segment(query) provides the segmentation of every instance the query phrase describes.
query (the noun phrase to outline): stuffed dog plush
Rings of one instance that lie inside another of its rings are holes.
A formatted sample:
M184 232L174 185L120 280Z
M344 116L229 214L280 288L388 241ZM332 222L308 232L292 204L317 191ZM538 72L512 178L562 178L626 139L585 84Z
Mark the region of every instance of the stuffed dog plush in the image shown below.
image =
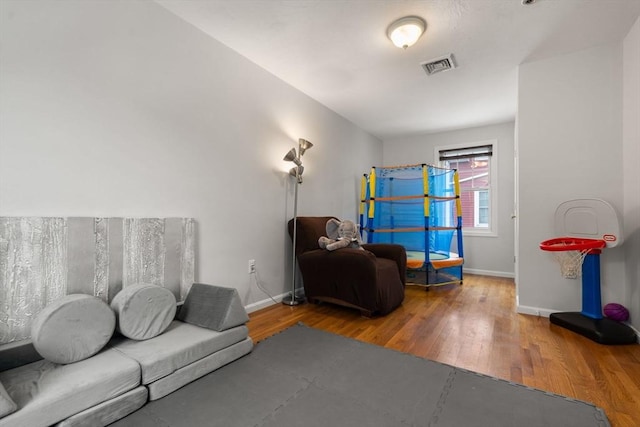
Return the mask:
M343 248L352 248L364 250L361 246L362 242L358 229L358 228L354 222L349 220L339 221L335 219L331 219L327 222L326 227L327 237L321 236L318 241L319 247L331 251Z

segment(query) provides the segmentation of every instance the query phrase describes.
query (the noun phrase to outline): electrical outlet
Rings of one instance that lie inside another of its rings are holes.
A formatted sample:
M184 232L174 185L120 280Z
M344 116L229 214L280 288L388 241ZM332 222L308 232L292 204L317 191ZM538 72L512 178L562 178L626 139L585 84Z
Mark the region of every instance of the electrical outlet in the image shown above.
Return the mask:
M256 272L256 268L255 261L254 259L250 259L248 262L248 274L252 274Z

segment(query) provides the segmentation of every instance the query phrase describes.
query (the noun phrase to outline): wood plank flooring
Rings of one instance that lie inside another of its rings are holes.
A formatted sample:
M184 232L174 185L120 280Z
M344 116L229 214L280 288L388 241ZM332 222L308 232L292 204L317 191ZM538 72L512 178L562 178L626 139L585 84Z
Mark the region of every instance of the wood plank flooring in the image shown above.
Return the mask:
M605 346L550 323L547 318L517 314L515 310L515 287L512 279L470 275L465 275L464 286L449 285L427 290L416 286L407 286L405 300L402 306L387 316L369 319L361 316L357 311L328 304L305 304L295 307L278 304L250 314L249 328L251 337L258 342L298 322L323 330L408 353L574 398L591 402L605 410L613 427L640 427L640 345Z

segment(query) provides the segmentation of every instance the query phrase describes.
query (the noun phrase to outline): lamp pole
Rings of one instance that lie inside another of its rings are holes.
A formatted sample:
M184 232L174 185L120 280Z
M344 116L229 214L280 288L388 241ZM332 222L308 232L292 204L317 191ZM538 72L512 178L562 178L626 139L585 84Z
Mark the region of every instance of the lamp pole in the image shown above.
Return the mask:
M294 186L294 201L293 224L293 229L292 268L292 286L290 299L283 299L283 304L293 306L301 304L304 301L296 298L296 271L297 261L296 257L297 235L297 209L298 197L299 175L298 167L295 167L296 172Z
M292 279L291 292L290 296L283 298L282 303L291 306L295 306L304 303L304 298L296 298L296 285L297 259L296 255L297 241L297 215L298 193L298 187L302 182L302 178L301 176L303 169L301 158L305 151L311 148L314 145L308 141L303 139L298 139L298 150L296 154L295 148L290 150L284 158L284 160L295 162L296 166L290 171L290 175L295 176L294 187L294 200L292 248Z

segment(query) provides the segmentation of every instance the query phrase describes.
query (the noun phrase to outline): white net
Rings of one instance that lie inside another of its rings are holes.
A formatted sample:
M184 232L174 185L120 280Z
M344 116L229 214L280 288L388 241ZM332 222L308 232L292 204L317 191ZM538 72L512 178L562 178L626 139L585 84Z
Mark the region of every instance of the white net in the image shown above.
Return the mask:
M589 249L580 251L574 250L554 252L554 256L560 265L562 277L570 279L575 279L581 275L582 271L582 265L585 257L589 251Z

